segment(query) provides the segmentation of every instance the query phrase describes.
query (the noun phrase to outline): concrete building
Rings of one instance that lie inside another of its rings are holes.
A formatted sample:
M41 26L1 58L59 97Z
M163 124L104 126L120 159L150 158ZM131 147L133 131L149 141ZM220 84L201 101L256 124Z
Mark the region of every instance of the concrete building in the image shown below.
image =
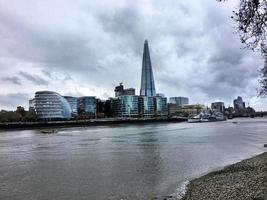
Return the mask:
M213 102L211 105L211 109L216 112L219 112L224 113L225 111L225 109L224 102Z
M196 115L198 114L205 109L205 106L200 104L186 105L182 106L184 107L179 107L174 104L170 104L169 102L168 107L168 114L171 116L185 116Z
M124 87L122 83L120 83L120 85L115 87L114 93L115 91L115 97L121 96L124 95L135 95L135 90L134 88L130 88L124 89Z

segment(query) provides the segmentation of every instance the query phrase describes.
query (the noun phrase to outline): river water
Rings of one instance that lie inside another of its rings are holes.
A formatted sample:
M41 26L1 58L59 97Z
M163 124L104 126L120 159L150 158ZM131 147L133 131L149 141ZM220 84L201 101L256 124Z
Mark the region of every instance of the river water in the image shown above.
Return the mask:
M34 200L39 199L43 200L52 199L62 200L71 199L101 200L134 199L152 199L157 197L161 200L163 195L176 194L182 184L186 181L222 167L263 152L263 144L267 142L267 118L257 118L253 119L236 119L223 122L199 123L163 123L131 125L121 125L59 129L57 134L44 134L37 130L0 131L0 199L17 199Z

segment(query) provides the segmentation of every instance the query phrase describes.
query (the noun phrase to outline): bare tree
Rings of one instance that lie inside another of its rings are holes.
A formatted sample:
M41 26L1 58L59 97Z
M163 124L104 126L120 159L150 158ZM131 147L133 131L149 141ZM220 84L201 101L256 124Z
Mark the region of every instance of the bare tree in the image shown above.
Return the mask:
M253 50L260 50L265 61L263 67L260 71L260 85L259 96L263 96L267 95L267 38L266 40L267 32L266 34L267 28L267 0L240 0L238 10L234 11L232 17L237 23L237 27L241 42L245 44L249 48ZM216 0L221 2L228 1L226 0Z

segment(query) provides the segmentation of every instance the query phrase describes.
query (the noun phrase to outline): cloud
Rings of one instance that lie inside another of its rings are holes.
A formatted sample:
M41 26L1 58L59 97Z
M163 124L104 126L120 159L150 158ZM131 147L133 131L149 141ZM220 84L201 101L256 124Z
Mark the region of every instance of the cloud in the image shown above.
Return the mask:
M28 94L24 93L9 93L4 95L0 94L0 101L1 109L10 109L10 107L13 107L13 109L20 105L24 106L27 110L28 109L27 107L29 99L30 98ZM23 104L20 103L24 102L23 103Z
M10 82L17 85L22 85L21 81L20 80L17 76L12 76L14 77L6 77L2 79L5 81Z
M214 100L222 100L230 104L235 97L241 94L246 101L257 102L258 107L262 101L255 101L256 92L258 75L257 70L262 66L262 61L257 53L241 49L242 46L237 35L233 33L234 22L230 18L237 0L222 4L213 0L171 1L173 0L159 1L150 0L137 2L114 0L106 0L95 2L79 0L74 3L66 0L38 2L31 0L26 4L18 0L12 0L12 6L4 1L0 1L0 79L11 84L1 89L0 94L5 95L11 90L19 90L32 96L36 90L54 90L63 94L94 95L103 98L113 95L114 88L119 82L123 82L126 87L134 87L138 92L140 88L143 42L148 38L154 74L156 90L163 93L167 96L188 96L193 104L197 102L207 104Z
M37 85L48 85L49 83L48 81L42 78L37 75L32 75L28 73L20 71L19 74L20 75L24 78L28 80Z

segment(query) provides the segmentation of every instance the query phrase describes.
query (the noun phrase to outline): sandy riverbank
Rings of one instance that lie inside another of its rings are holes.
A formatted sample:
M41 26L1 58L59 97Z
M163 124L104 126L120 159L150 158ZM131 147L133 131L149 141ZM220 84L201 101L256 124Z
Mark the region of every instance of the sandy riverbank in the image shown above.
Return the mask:
M212 172L206 175L196 179L190 182L187 188L186 194L181 200L244 200L267 200L267 152L262 154L249 159L244 160L240 162L226 167L220 171Z

